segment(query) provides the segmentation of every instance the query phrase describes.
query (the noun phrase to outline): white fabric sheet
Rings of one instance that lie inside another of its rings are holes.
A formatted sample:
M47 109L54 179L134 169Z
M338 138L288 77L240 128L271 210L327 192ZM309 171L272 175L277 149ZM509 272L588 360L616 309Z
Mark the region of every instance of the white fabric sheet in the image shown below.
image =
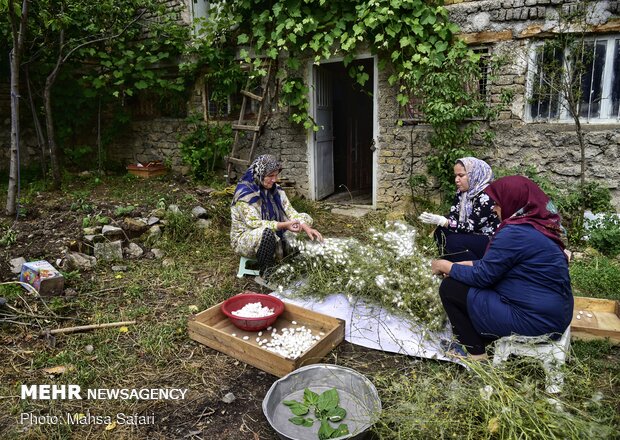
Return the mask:
M452 361L456 360L445 356L439 344L441 339L452 340L452 332L448 324L442 332L433 332L418 324L412 319L407 319L393 314L381 307L369 304L360 299L349 300L345 294L333 294L322 300L314 298L293 298L291 290L280 293L274 291L272 295L290 303L330 316L342 319L346 322L345 329L345 340L351 343L374 349L418 357Z

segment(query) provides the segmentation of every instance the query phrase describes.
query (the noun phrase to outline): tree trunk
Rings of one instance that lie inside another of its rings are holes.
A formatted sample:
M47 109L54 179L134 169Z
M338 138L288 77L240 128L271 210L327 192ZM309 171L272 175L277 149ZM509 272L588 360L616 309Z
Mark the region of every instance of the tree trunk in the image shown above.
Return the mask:
M53 86L56 80L63 62L62 50L64 43L64 31L60 31L59 53L58 58L53 70L46 79L44 90L44 99L45 117L47 136L48 149L49 153L52 177L52 189L59 189L61 186L61 179L60 164L58 156L58 150L55 138L55 133L52 106L52 99L51 95Z
M586 147L585 143L584 134L580 122L579 118L576 118L576 129L580 150L580 183L582 188L582 192L585 186L586 164L585 151Z
M8 188L6 210L6 215L15 215L17 206L18 167L19 169L18 159L20 126L19 122L19 77L20 51L14 43L10 58L11 84L10 88L11 102L11 133L10 156L10 162Z
M51 90L55 78L50 81L50 77L47 77L44 93L45 121L47 134L48 152L50 157L50 161L52 177L52 189L59 189L61 186L61 176L58 155L58 151L55 139L55 134L52 110Z
M31 84L29 76L29 68L27 65L24 72L28 91L29 107L30 105L37 140L40 150L40 161L42 174L44 178L47 176L47 157L45 144L45 140L35 102L32 92Z
M20 111L19 95L20 69L21 58L24 42L28 9L28 0L23 0L20 20L18 29L15 17L14 0L9 0L8 8L13 40L13 47L10 54L10 70L11 78L10 82L11 110L11 135L10 156L9 177L6 208L5 209L7 215L15 215L17 211L19 160L20 123L19 119Z
M586 168L586 163L585 150L586 148L583 130L579 118L575 118L576 129L580 150L580 197L581 201L580 212L580 220L583 221L583 217L586 209L586 187L585 182Z

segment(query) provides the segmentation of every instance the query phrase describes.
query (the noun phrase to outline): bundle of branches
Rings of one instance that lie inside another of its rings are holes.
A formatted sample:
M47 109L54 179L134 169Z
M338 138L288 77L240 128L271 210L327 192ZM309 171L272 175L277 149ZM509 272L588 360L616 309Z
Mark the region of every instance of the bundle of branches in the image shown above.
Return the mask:
M270 278L270 284L279 283L282 289L303 278L304 282L293 289L300 295L310 295L322 297L335 293L345 293L351 302L356 298L362 298L378 304L394 312L411 317L432 330L443 329L445 317L438 293L440 279L431 274L430 261L415 245L416 231L412 226L401 222L386 222L384 228L372 228L368 230L366 243L352 238L328 238L322 243L294 239L293 245L299 249L299 253L289 262L279 267Z

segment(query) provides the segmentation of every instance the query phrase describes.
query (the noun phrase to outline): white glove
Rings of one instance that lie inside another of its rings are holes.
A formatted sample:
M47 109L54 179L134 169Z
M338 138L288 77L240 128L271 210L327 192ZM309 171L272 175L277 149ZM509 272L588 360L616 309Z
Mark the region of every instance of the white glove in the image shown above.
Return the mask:
M448 220L447 218L443 216L425 212L424 212L417 218L420 220L424 223L429 224L434 224L440 226L444 226L444 227L448 225Z

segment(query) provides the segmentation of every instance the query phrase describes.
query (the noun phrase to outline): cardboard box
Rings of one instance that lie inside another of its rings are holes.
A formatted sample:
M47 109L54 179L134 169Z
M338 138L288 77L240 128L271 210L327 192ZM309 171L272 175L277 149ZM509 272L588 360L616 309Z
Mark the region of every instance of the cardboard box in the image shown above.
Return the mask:
M573 317L571 324L571 335L577 339L589 340L609 338L612 343L616 344L620 344L620 306L619 301L603 299L584 297L575 297ZM576 318L580 315L580 319Z
M32 286L38 291L41 296L58 295L62 294L64 290L64 277L48 262L44 260L23 263L20 276L20 281L28 284Z
M139 177L146 178L154 177L167 174L168 170L163 164L158 164L143 166L139 166L131 164L126 166L126 168L130 174L135 175Z
M301 366L318 363L334 348L344 340L345 321L325 315L285 302L285 310L272 326L279 330L285 327L297 327L304 326L312 331L313 336L324 333L316 343L303 353L300 357L293 359L286 358L262 347L256 342L257 332L251 332L238 329L230 321L220 310L221 303L190 317L189 322L189 337L194 340L276 376L281 377L295 370ZM270 332L265 330L261 338L270 339ZM249 336L248 340L243 340L243 336ZM296 321L297 325L293 325L292 321Z

